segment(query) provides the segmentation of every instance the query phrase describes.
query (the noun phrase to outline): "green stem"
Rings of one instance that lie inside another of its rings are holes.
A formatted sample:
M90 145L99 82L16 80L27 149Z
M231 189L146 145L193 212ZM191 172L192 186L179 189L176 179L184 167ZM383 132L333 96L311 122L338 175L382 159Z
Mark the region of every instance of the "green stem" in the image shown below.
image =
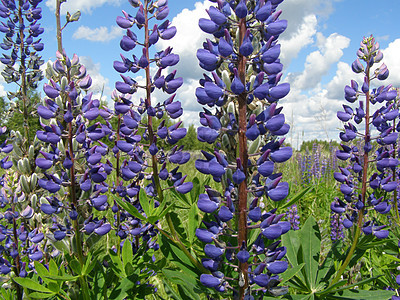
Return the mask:
M345 260L336 274L335 278L332 281L329 286L330 287L332 286L339 281L341 277L351 260L353 256L354 252L356 248L361 234L361 230L364 213L364 209L363 209L359 212L359 216L358 220L355 234L353 240L353 242Z
M91 300L89 292L89 288L87 283L86 276L80 276L79 281L80 279L80 287L82 292L83 298L83 299L87 300Z

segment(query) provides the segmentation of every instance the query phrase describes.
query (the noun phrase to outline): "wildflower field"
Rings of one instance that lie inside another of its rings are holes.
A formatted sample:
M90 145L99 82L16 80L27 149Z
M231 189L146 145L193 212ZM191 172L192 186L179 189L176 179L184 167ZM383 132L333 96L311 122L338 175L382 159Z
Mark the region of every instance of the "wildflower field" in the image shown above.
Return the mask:
M337 132L338 141L309 141L296 150L284 139L291 130L279 101L290 94L290 84L282 80L281 46L278 37L287 29L287 20L281 19L280 0L211 0L207 18L198 19L199 27L209 36L195 54L205 75L200 79L194 95L203 109L199 114L199 125L186 128L181 119L184 113L176 93L184 81L174 68L181 58L169 47L157 53L153 45L174 38L177 30L168 19L168 0L129 0L115 23L125 31L120 39L121 59L110 63L121 77L107 102L97 98L89 91L93 80L77 54L63 44L63 33L72 22L79 22L80 12L67 13L65 25L60 18L61 0L56 0L57 50L55 61L46 63L40 54L47 42L43 39L41 0L0 0L3 78L10 87L7 96L10 110L1 112L5 126L0 128L0 279L2 299L389 299L400 300L400 242L398 133L400 129L398 89L384 83L390 73L374 36L362 37L352 68L354 73L363 75L363 83L353 80L343 87L343 107L336 115L344 127ZM155 91L164 93L162 102L155 101ZM139 90L144 91L145 98L136 97ZM144 78L144 84L136 81L137 76Z

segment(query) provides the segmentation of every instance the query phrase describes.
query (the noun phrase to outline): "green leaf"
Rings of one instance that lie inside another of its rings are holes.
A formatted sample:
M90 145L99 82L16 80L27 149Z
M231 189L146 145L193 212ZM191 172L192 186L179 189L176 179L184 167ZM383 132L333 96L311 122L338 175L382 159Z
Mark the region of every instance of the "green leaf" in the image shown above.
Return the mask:
M37 274L41 277L46 277L44 276L49 275L49 271L39 262L38 261L34 261L35 271L36 269Z
M282 237L282 241L283 245L287 248L287 252L286 256L290 264L294 267L295 267L303 263L302 258L303 257L299 257L300 240L299 239L299 231L295 231L291 230L290 231L283 235ZM297 259L301 258L301 260Z
M327 255L319 269L317 278L317 282L329 282L331 277L333 276L336 270L335 269L335 261L342 261L343 259L342 257L343 255L340 249L342 249L343 244L339 241L338 241L334 243L333 243L330 250Z
M296 300L307 300L312 299L312 296L314 295L288 295L289 296L285 297L285 299Z
M345 280L340 281L336 284L319 294L325 294L328 292L332 293L336 293L341 291L348 290L354 287L362 286L370 282L375 280L381 276L376 276L378 277L371 277L366 279L349 285L343 286L346 282ZM344 287L334 288L337 287L338 287L338 283L343 283L339 285Z
M400 259L392 255L387 254L383 254L383 258L384 257L392 261L399 262L400 262Z
M304 195L313 190L314 190L314 187L312 186L310 186L305 188L296 194L296 195L290 198L292 199L281 206L279 207L282 209L284 209L291 206L297 202L304 197Z
M54 293L49 289L47 288L35 281L29 278L16 277L12 279L15 281L15 282L23 287L36 291L37 291L45 293Z
M289 280L299 272L300 272L303 267L304 267L305 263L303 263L301 264L296 266L292 268L288 268L280 277L281 281L279 285L281 285L281 286Z
M119 198L114 196L115 201L117 202L119 206L120 206L133 216L143 221L146 221L146 219L134 206L127 202L126 202Z
M180 298L183 299L196 299L200 300L200 298L195 290L197 286L197 282L195 278L192 278L186 274L180 271L167 269L163 269L162 271L167 279L175 284L179 287L183 287L184 288L186 292L182 293L182 291L178 289L181 296ZM186 297L182 297L182 294L185 295Z
M172 202L169 206L160 213L158 213L158 209L159 210L161 211L162 210L157 208L158 221L159 220L160 220L176 205L173 203Z
M89 251L85 261L85 263L83 267L83 272L82 272L84 276L88 275L93 269L98 261L98 259L92 259L92 253Z
M169 300L170 299L174 298L172 299L180 300L180 297L168 282L168 281L163 278L163 284Z
M194 240L195 234L196 229L199 227L199 223L201 222L199 212L197 205L192 205L192 206L189 211L188 215L187 230L187 234L188 240L192 246Z
M64 281L62 282L69 281L74 281L78 279L79 277L79 275L74 276L66 275L58 276L60 275L47 275L43 277L45 277L53 280L60 281Z
M140 189L139 196L139 201L143 210L147 217L151 215L151 211L152 209L150 208L149 199L147 197L146 193L144 189Z
M249 154L253 154L257 152L259 148L260 144L260 136L259 136L253 141L248 143L251 145L249 146L248 151Z
M50 275L58 275L58 267L56 263L52 258L49 263L49 271Z
M109 255L112 261L112 267L116 273L120 276L126 277L126 273L125 275L123 264L120 257L115 253L112 250L111 252L110 250Z
M60 287L59 284L58 284L55 282L49 282L48 287L49 289L55 293L58 293L60 291Z
M182 250L171 241L162 235L159 239L160 249L164 256L171 262L178 267L189 276L197 278L201 273L201 271L195 267L193 265L189 259Z
M125 268L128 263L132 262L133 258L133 254L132 245L129 239L126 239L123 246L122 251L122 258L124 266Z
M260 235L261 231L259 228L256 228L252 230L251 231L249 234L248 244L251 245L255 242L259 235ZM198 228L201 226L196 227Z
M78 275L81 275L82 273L81 266L78 260L76 259L72 259L69 263L69 265L73 271L74 272Z
M196 203L200 194L201 184L200 186L200 181L198 177L194 177L192 181L193 185L193 187L190 193L191 199L191 204L192 204Z
M171 189L167 191L173 195L173 200L177 200L183 204L182 210L183 209L188 209L192 206L191 205L185 195L177 192L175 189ZM177 201L172 201L175 202Z
M390 299L393 294L394 296L395 292L394 291L376 290L377 291L357 290L348 290L334 294L332 298L329 299L354 299L361 300L359 299L366 300L378 300L376 299L383 300Z
M131 294L137 287L137 283L136 285L137 277L135 276L131 277L127 277L123 278L120 282L113 290L110 295L110 299L121 300L127 297L128 296L127 292L129 291Z
M318 225L315 220L311 215L305 223L300 231L300 238L304 264L305 262L305 266L303 269L306 279L307 286L312 290L313 290L317 287L318 283L316 283L317 275L319 264L319 257L321 245L321 237Z
M127 265L126 263L124 268L126 269L124 269L126 274L128 275L126 276L130 276L134 274L135 270L132 264L133 263L128 262Z
M31 298L39 299L43 299L52 297L56 295L55 293L48 293L32 292L34 293L30 293L29 296Z

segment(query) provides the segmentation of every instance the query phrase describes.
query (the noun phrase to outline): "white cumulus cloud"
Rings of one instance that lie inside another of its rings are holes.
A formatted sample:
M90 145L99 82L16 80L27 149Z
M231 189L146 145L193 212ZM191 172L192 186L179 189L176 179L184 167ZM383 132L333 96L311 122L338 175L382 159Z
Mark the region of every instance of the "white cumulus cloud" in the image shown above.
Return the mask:
M65 15L67 11L71 13L72 14L77 11L79 10L82 12L88 13L92 13L93 9L103 6L105 4L109 4L119 6L122 2L122 0L68 0L68 1L62 4L61 7L61 14ZM50 10L55 11L56 7L56 0L47 0L46 2L47 8L48 6Z
M284 38L280 40L281 47L282 51L281 55L281 59L284 66L287 66L291 63L292 59L296 58L299 52L305 47L313 43L313 38L316 34L317 22L317 18L315 14L305 15L302 22L295 32L288 38Z
M318 50L310 53L307 57L304 67L304 71L294 79L294 85L301 89L309 89L315 87L321 80L323 76L327 74L333 65L339 61L343 54L343 49L349 47L350 39L344 36L334 33L326 38L321 33L317 33L317 42Z
M193 78L199 79L204 71L199 66L196 55L197 49L202 48L202 43L208 38L212 37L201 30L198 25L198 20L201 18L207 18L208 16L205 9L209 8L212 3L208 1L196 2L194 10L184 9L177 16L173 18L171 22L177 29L177 34L173 39L164 41L163 39L156 44L160 49L164 49L169 46L173 47L173 52L180 56L180 61L177 67L178 75L186 79Z
M95 42L108 42L114 39L123 35L123 31L120 27L116 26L112 26L109 30L107 27L103 26L95 28L90 28L86 26L81 26L74 32L73 37L75 39L83 39Z
M400 59L399 55L400 51L400 39L397 39L395 40L389 44L387 48L382 50L384 56L382 62L384 62L387 66L389 70L389 75L388 80L385 81L385 85L390 83L394 85L396 87L400 87Z

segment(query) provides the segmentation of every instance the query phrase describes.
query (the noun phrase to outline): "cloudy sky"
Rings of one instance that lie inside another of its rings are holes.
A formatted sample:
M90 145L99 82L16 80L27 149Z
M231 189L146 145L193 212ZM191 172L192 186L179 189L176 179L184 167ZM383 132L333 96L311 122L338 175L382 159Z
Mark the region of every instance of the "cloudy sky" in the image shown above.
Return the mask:
M340 125L336 118L336 113L345 102L343 98L344 86L357 77L352 72L350 66L353 61L360 42L364 36L374 35L379 42L384 54L384 61L391 72L387 84L400 85L400 20L397 15L400 10L400 1L382 0L378 2L371 0L286 0L279 6L283 11L280 19L287 19L289 23L287 31L280 38L282 49L281 59L284 65L284 80L291 83L291 93L280 101L287 119L292 128L287 138L293 146L299 145L302 140L318 139L337 139ZM123 10L134 15L136 11L129 4L128 0L69 0L63 6L63 13L69 11L72 15L77 9L83 13L80 21L69 25L64 31L64 46L68 55L78 54L93 78L95 92L101 92L108 98L119 76L112 66L114 60L118 60L120 52L119 41L124 33L115 23L116 18ZM178 97L183 104L185 109L183 120L186 124L198 121L198 111L202 108L197 103L194 93L203 72L198 66L195 53L207 36L198 29L198 19L206 16L205 9L214 3L207 0L202 2L191 0L180 1L170 0L170 14L169 18L179 31L172 41L158 43L159 51L169 45L174 47L174 52L180 55L181 61L177 67L178 75L185 79L185 85L178 90ZM43 39L46 47L42 57L46 60L54 60L56 47L55 20L54 16L55 0L44 0L42 5L43 11L42 24L46 30ZM0 87L0 94L5 88Z

